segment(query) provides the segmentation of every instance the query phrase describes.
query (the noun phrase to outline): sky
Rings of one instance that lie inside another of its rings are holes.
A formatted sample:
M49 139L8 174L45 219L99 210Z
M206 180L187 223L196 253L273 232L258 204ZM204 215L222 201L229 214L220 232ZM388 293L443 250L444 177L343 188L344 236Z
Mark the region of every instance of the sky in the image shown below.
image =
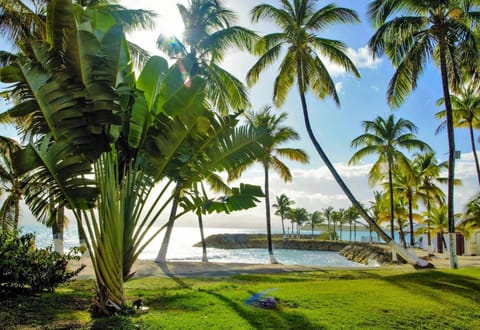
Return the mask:
M349 146L352 140L363 133L361 123L365 120L373 120L378 116L386 117L392 113L398 118L402 117L411 121L419 128L417 136L435 150L440 161L447 160L448 152L446 131L436 135L435 131L440 122L433 115L441 109L436 106L436 101L442 96L439 72L431 63L419 81L418 88L409 96L401 107L393 110L386 103L386 88L394 70L389 60L383 57L374 60L365 46L375 31L366 18L368 0L336 0L337 5L355 10L361 18L361 24L333 25L322 36L343 41L348 47L348 54L356 65L361 75L360 80L330 64L329 70L336 84L342 106L338 107L330 99L320 100L308 93L307 101L314 134L337 169L358 200L365 204L373 199L373 191L380 188L368 185L368 174L375 157L368 158L356 165L347 165L355 150ZM293 181L285 184L276 174L271 174L271 200L283 193L296 202L296 207L305 207L310 213L331 206L335 208L346 208L351 205L331 176L312 146L305 130L298 93L293 87L286 102L279 111L287 112L289 117L286 123L300 134L301 140L286 146L304 149L311 156L308 166L286 161L293 174ZM146 0L122 0L121 4L127 7L155 10L158 14L156 30L138 32L128 35L129 39L142 46L152 54L161 55L154 44L159 34L181 36L183 25L176 7L177 2L187 5L187 1L171 0L156 1ZM464 184L456 189L455 207L458 212L462 211L466 202L478 192L478 186L474 171L473 157L467 130L456 130L456 148L462 152L456 166L456 175ZM261 203L257 208L226 216L206 216L206 226L217 227L264 227L265 207ZM225 0L224 5L237 13L239 17L238 25L248 27L261 35L277 30L272 23L250 24L249 10L263 1L251 0ZM259 81L249 92L253 110L257 110L266 105L272 104L273 83L277 67L273 66L261 75ZM246 73L257 59L247 53L232 49L221 65L244 82ZM241 182L263 185L263 169L255 166L242 177ZM179 225L194 225L194 216L179 220ZM13 130L0 127L1 135L15 135ZM278 217L273 216L273 227L280 228L280 222ZM332 1L320 1L317 6L324 6ZM6 107L0 102L0 111Z

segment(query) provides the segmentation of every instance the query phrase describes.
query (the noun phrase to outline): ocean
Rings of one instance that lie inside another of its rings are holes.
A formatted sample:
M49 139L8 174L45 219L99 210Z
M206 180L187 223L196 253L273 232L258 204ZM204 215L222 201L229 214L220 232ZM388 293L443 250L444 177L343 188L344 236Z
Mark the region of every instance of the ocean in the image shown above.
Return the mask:
M280 263L288 265L301 265L347 267L360 267L364 265L352 262L335 252L299 250L275 249L274 254L276 258ZM200 242L200 233L198 228L192 227L179 227L174 227L167 255L167 260L172 261L187 261L200 262L202 258L202 249L199 247L193 247L194 243ZM269 263L269 259L267 249L219 249L207 247L207 252L208 260L212 262L223 262L265 264ZM51 229L40 225L24 225L22 228L22 233L32 232L36 234L36 245L39 247L45 247L53 244ZM154 260L156 257L163 238L163 232L148 245L144 251L140 254L140 259L149 260ZM205 236L224 233L265 233L260 229L218 228L204 228ZM76 226L70 226L66 228L64 236L64 245L66 251L72 247L79 245ZM368 240L368 232L357 232L357 239L363 241ZM342 237L347 240L349 239L349 233L344 231ZM301 234L306 236L312 233L309 231L302 231ZM280 231L274 229L273 234L280 234ZM314 231L315 236L320 234Z

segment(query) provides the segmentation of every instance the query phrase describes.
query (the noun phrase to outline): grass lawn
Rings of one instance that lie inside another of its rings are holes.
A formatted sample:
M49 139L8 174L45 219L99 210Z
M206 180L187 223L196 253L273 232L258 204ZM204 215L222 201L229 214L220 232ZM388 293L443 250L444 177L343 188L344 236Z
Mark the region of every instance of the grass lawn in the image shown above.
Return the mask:
M76 281L57 289L56 293L14 295L8 292L0 292L0 328L31 329L69 329L73 328L120 329L370 329L480 329L480 268L469 268L457 270L431 270L417 271L403 267L390 269L343 271L333 270L275 275L241 275L225 278L202 279L192 278L144 278L131 280L127 284L127 298L131 301L141 298L150 309L149 313L140 316L116 317L91 320L88 310L94 291L94 282L90 280ZM268 295L280 299L280 307L275 310L264 310L244 304L251 294L274 288Z

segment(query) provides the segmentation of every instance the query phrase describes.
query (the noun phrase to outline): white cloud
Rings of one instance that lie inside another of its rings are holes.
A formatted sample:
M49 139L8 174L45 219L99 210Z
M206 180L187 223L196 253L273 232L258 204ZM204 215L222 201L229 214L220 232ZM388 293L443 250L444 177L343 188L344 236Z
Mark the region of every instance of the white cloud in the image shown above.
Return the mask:
M356 50L351 48L347 48L347 53L350 58L358 68L362 68L375 69L381 64L382 60L379 58L374 59L370 51L366 45Z
M346 52L347 55L352 61L358 69L375 69L381 64L382 60L379 58L373 59L372 55L367 46L356 49L348 48ZM326 66L328 70L333 77L344 76L347 72L343 68L325 59L323 59Z

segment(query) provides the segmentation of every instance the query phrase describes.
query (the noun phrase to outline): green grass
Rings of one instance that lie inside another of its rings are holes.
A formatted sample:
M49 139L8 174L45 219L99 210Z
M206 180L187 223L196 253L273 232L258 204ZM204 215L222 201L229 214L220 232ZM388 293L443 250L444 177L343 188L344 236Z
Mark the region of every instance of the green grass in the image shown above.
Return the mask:
M146 329L457 329L480 329L480 268L470 268L452 271L447 270L414 271L406 268L360 271L322 271L303 273L272 275L242 275L220 279L187 279L151 278L135 279L127 283L127 295L130 302L141 297L150 309L149 313L139 316L108 318L91 320L88 310L93 294L93 281L77 281L59 288L55 294L23 295L14 296L10 293L1 293L0 323L2 328L41 329L47 328ZM268 294L280 299L280 307L275 310L265 310L245 305L244 301L254 294L268 289L275 289Z

